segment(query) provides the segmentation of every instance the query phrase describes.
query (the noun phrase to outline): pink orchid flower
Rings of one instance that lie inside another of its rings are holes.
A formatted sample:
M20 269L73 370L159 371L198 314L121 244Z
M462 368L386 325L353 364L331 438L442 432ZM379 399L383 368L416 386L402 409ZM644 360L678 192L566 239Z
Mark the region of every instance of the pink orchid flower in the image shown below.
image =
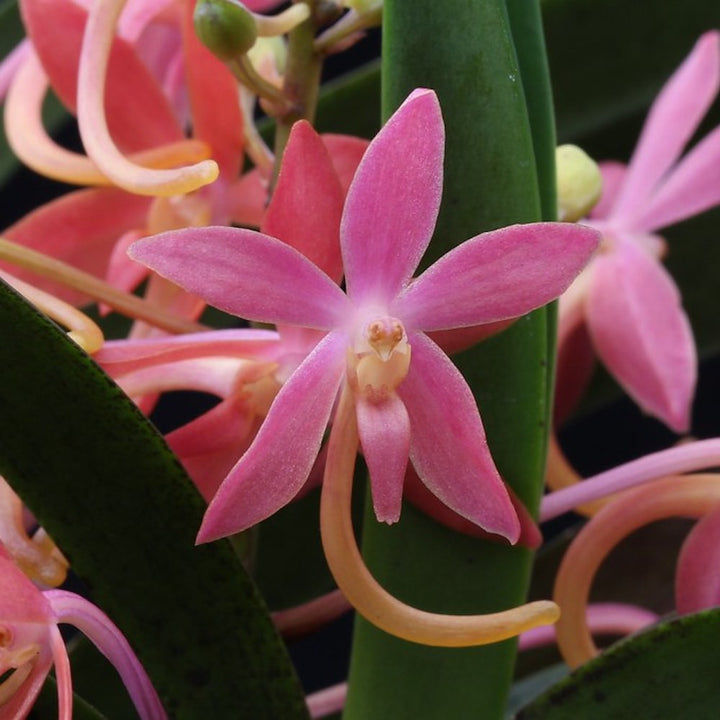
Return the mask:
M681 154L717 94L720 81L720 33L713 31L704 34L655 99L628 168L616 162L602 165L604 195L587 222L603 233L601 251L560 302L560 394L568 390L562 385L565 367L581 378L588 374L570 366L589 363L585 326L599 358L630 396L646 411L680 433L688 429L696 376L696 352L690 325L683 310L679 290L660 262L666 246L656 231L720 204L720 127L715 129L681 158Z
M53 664L58 686L59 720L71 720L73 700L69 658L58 627L58 623L70 623L83 632L111 662L119 673L141 718L145 720L162 720L167 717L148 677L124 636L104 613L85 599L73 593L57 590L39 591L12 561L0 544L0 678L0 717L17 720L27 717Z
M266 518L292 499L303 485L317 455L340 386L346 377L353 390L362 449L370 471L374 509L380 521L393 522L399 518L404 475L409 457L422 481L449 507L489 531L517 541L520 524L491 458L474 398L458 370L424 332L477 325L519 316L550 301L569 285L598 244L595 230L561 224L514 226L471 238L411 282L411 278L430 240L441 201L444 128L437 98L431 90L414 91L367 148L346 198L341 225L341 247L347 293L302 254L273 237L248 230L216 227L182 230L139 241L130 248L131 256L223 310L254 320L323 330L324 337L282 387L252 445L231 471L211 503L198 537L203 542L237 532Z

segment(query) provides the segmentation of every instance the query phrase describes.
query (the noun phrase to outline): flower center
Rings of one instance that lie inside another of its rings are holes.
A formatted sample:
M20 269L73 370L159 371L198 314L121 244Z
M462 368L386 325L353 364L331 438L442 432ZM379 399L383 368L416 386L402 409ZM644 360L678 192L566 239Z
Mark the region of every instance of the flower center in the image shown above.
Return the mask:
M372 402L381 402L391 395L406 376L409 368L411 349L402 323L396 318L380 315L364 325L356 337L355 347L348 351L348 378L353 390Z

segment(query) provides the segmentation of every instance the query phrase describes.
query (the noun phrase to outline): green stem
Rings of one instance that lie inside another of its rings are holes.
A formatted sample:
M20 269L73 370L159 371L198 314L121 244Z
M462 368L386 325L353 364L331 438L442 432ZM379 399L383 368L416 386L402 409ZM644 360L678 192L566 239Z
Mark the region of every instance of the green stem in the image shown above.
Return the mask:
M288 37L288 56L284 81L283 93L292 106L292 110L277 118L275 136L275 165L273 175L273 184L277 176L292 125L301 118L313 122L317 105L323 58L315 51L314 42L317 25L312 16L292 30Z

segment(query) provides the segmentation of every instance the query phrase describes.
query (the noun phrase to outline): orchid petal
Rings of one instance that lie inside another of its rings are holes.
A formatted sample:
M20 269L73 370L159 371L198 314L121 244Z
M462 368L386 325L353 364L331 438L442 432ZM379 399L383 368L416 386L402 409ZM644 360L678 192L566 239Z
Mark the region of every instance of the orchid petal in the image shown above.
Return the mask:
M27 215L5 231L3 237L24 246L71 264L98 277L104 277L114 243L124 232L143 225L149 205L149 199L108 188L76 191L65 195L42 206ZM87 297L56 283L37 278L31 273L3 264L3 268L68 302L79 304L87 301Z
M618 243L612 251L601 255L594 262L586 309L589 330L599 356L618 381L644 410L658 417L678 432L687 431L691 402L696 379L696 354L691 329L682 307L678 289L661 264L632 243Z
M216 493L222 481L247 449L255 436L260 420L241 398L231 397L189 423L168 434L165 439L171 449L178 456L205 500L209 502Z
M720 508L716 508L705 515L695 524L683 543L677 562L675 584L676 612L683 614L697 612L720 605L720 577L715 571L720 560Z
M330 156L341 186L343 197L346 196L359 164L369 144L368 140L353 136L327 133L321 136Z
M72 720L73 699L72 680L69 659L63 638L57 626L53 624L49 628L49 636L57 685L58 707L58 714L59 720Z
M444 146L444 127L437 97L431 90L415 90L404 102L370 144L360 164L347 196L341 227L341 243L348 293L355 302L389 302L414 272L430 240L438 213L442 191L442 169Z
M139 241L130 248L130 256L222 310L255 321L279 324L292 324L329 330L343 322L348 312L349 304L345 295L331 279L299 252L277 239L247 230L222 227L208 227L172 231Z
M626 179L612 211L613 216L631 217L643 206L666 171L672 166L695 131L717 93L720 80L720 35L716 30L704 34L697 42L691 52L665 85L652 106L628 168Z
M665 227L698 214L720 204L720 127L717 127L691 150L670 173L633 224L638 228L651 230Z
M113 40L114 29L124 0L109 0L92 6L85 29L78 71L78 92L77 96L78 122L81 137L88 154L107 177L120 187L139 194L169 196L188 193L214 181L219 173L217 164L211 160L204 160L194 164L174 169L153 170L134 163L121 153L112 138L107 123L104 100L106 79Z
M339 231L343 205L343 196L338 177L327 150L320 137L307 121L299 121L293 125L283 158L275 190L261 226L262 232L282 240L299 251L330 276L335 282L339 282L343 273L339 242Z
M158 696L148 676L125 637L106 615L91 603L78 595L63 590L52 590L45 593L55 615L57 622L69 623L81 630L113 665L119 674L142 720L160 720L166 717ZM61 648L67 658L64 643Z
M566 223L537 223L525 225L516 225L482 234L465 242L441 258L405 289L393 304L391 312L401 318L406 325L428 331L473 326L520 316L556 298L567 288L587 262L598 244L599 234L593 229Z
M280 349L278 333L268 330L251 328L249 329L231 329L148 339L107 341L99 352L94 355L94 359L112 375L117 376L151 365L166 364L181 360L215 356L225 356L255 360L273 360Z
M359 437L371 480L373 506L378 522L396 523L400 518L404 479L407 466L410 447L410 423L407 411L402 400L393 392L387 399L378 403L369 401L362 396L356 397L356 408Z
M623 163L612 161L607 161L599 164L602 178L602 193L600 199L588 216L594 219L602 219L609 216L624 182L627 170L627 166Z
M228 214L229 221L236 225L259 228L263 218L268 197L268 182L257 169L253 169L228 186L225 195L226 210Z
M42 648L30 671L16 690L0 707L0 720L16 720L20 718L26 718L32 709L43 686L47 676L53 664L53 659L51 653L46 648ZM11 682L13 677L3 682ZM5 690L4 686L0 685L0 690ZM71 720L66 716L65 720Z
M410 333L408 339L413 352L409 372L397 390L407 409L411 427L410 458L420 478L437 497L455 512L490 532L501 535L514 543L520 535L520 525L514 508L489 452L482 423L472 394L461 374L439 348L421 333Z
M280 390L252 445L230 472L210 504L198 534L198 543L207 542L242 531L268 517L289 502L301 489L313 466L345 368L344 360L348 341L343 333L330 333L321 341Z

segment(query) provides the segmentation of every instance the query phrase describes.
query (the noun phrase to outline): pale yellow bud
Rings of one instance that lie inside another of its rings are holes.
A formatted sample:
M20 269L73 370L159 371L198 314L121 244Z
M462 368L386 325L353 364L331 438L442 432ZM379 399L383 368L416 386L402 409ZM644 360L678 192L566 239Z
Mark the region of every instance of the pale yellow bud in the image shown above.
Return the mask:
M580 148L574 145L568 144L557 147L556 152L557 190L558 198L558 217L559 221L574 222L586 216L600 198L602 191L602 177L597 164Z

